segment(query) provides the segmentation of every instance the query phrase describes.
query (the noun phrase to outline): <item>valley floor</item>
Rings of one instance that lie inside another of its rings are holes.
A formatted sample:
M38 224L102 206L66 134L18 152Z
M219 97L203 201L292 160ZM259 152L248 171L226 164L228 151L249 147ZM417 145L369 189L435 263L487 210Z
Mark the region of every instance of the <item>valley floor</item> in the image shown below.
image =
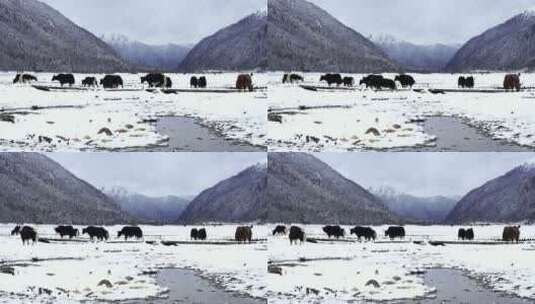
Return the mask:
M444 94L432 94L428 89L457 89L458 74L413 74L417 84L413 87L418 91L406 89L395 91L374 91L358 87L358 83L364 75L346 75L354 77L357 85L354 90L339 90L335 91L321 90L316 92L303 89L299 85L281 84L283 73L269 73L269 108L271 118L268 124L267 142L271 151L341 151L396 150L409 147L414 150L426 150L441 145L441 138L425 129L425 121L431 117L451 117L460 119L465 125L476 129L479 134L483 134L491 140L496 140L508 145L535 150L535 91L509 92L448 92ZM495 91L502 86L504 74L489 74L475 75L477 89L485 89ZM305 73L305 85L325 87L327 83L319 83L320 73ZM529 87L535 83L535 74L523 74L521 78L524 86ZM457 134L452 131L450 136L457 136L462 141L467 139L470 146L470 132ZM458 151L463 147L447 147L440 150L454 150ZM393 79L395 74L385 74L384 76ZM449 130L441 130L443 135ZM464 148L468 151L476 149Z
M253 146L265 146L267 97L265 90L252 93L187 93L169 94L146 92L140 82L141 74L121 74L125 82L124 91L101 90L67 91L40 91L27 84L12 85L13 73L0 73L0 151L111 151L125 149L144 151L169 146L170 136L161 132L157 127L158 119L162 117L187 117L195 119L202 126L208 128L226 140L239 142ZM207 75L209 87L234 87L237 74L233 73ZM175 74L171 76L175 88L189 88L190 75L182 74ZM38 73L39 85L60 86L51 82L52 74ZM186 143L190 138L189 134L180 134L180 130L172 130L173 140L177 141L183 136ZM255 86L262 86L266 83L265 75L257 73L254 77ZM74 74L78 84L84 77L93 75ZM107 135L104 127L112 133Z

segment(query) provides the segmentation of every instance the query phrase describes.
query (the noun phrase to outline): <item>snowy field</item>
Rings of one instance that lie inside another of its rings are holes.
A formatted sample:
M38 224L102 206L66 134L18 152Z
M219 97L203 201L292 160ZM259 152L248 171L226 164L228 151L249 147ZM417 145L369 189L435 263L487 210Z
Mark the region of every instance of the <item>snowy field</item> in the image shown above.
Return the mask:
M432 94L426 89L457 89L458 74L410 74L417 80L414 89L424 89L421 94L407 89L394 92L366 90L358 85L361 78L366 75L350 74L341 75L355 77L356 91L323 91L315 92L304 90L296 84L282 84L282 73L269 73L269 106L272 114L280 115L282 122L268 121L268 131L267 142L271 151L351 151L376 150L405 147L435 146L436 137L432 134L426 134L418 120L431 116L444 116L461 118L493 138L535 148L535 91L487 93L462 92L458 93ZM502 87L505 73L475 74L475 89L496 89ZM319 83L321 73L306 73L304 85L326 86L325 82ZM535 74L521 74L521 81L524 87L535 87ZM394 79L395 74L383 74L388 78ZM368 131L373 128L380 133Z
M0 273L0 303L22 302L35 303L76 303L86 300L97 300L101 301L135 299L159 296L166 293L166 288L157 285L154 277L144 273L167 267L185 268L199 271L202 276L211 279L227 290L237 292L255 297L262 296L266 278L267 244L229 245L181 245L175 246L151 245L144 243L38 243L28 246L23 246L19 237L12 237L8 235L14 225L0 225L0 266L16 263L15 275ZM188 240L191 227L179 226L142 226L145 236L145 241L156 240ZM207 226L208 240L233 239L236 225ZM36 226L41 237L53 237L53 226ZM255 226L253 230L253 238L264 238L267 234L267 227ZM106 227L110 233L110 241L121 241L114 237L121 227ZM58 260L31 262L33 258L44 259L56 259L75 258L81 260ZM101 280L107 280L114 285L110 288L103 286L97 286Z
M354 243L307 243L290 246L287 236L270 237L269 248L269 260L278 264L282 264L283 274L269 274L267 296L271 303L356 303L367 300L376 301L400 300L409 298L432 297L435 290L433 286L426 286L421 275L417 275L417 271L438 267L453 268L463 270L492 289L523 297L535 299L535 289L533 285L535 278L535 269L533 265L535 258L535 243L499 245L460 245L432 246L427 243L428 240L456 241L458 226L405 226L408 243L374 243L370 242ZM476 240L500 239L503 226L474 226ZM317 237L326 238L319 226L304 226L307 237ZM535 238L535 226L521 226L521 238ZM389 241L383 238L386 226L374 227L379 237L378 242ZM370 280L375 280L380 284L379 288L366 284ZM424 241L422 245L415 244L411 241ZM319 260L302 262L302 258ZM350 227L345 227L347 234Z
M266 126L267 92L239 93L180 93L176 94L150 93L145 91L140 83L141 74L121 74L127 91L107 91L101 90L45 92L36 89L27 84L12 84L15 73L0 73L0 151L52 151L109 150L125 148L140 148L152 146L165 146L168 139L165 135L157 133L154 121L161 116L184 116L196 118L204 125L215 130L226 138L256 145L265 145ZM208 88L234 87L237 73L224 73L222 74L207 74ZM189 88L190 74L167 74L172 78L173 88ZM59 86L59 82L51 83L52 73L36 73L39 82L33 84ZM253 78L255 86L265 86L267 81L266 74L255 74ZM98 80L104 75L94 75L74 74L78 85L87 76L97 76ZM3 120L2 115L14 115L15 123ZM98 134L104 127L113 132L111 136L104 133Z

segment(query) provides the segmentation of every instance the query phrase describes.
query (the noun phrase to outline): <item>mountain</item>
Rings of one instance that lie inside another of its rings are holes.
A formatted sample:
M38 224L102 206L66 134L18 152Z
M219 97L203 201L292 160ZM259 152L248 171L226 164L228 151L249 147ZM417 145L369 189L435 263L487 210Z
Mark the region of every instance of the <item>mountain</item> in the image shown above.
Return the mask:
M420 221L430 223L442 223L447 216L455 206L459 199L441 196L425 197L419 197L399 192L389 187L382 187L377 189L370 189L371 192L382 200L388 208L403 218L412 221Z
M366 73L392 71L400 70L400 66L389 58L383 51L372 42L356 31L346 26L322 9L306 0L268 0L268 61L270 70L288 71L290 70L328 72Z
M190 200L175 196L151 197L136 193L133 193L123 188L115 187L109 190L103 191L118 204L122 210L130 215L145 221L162 224L172 223L178 218L187 206Z
M188 54L179 66L179 70L186 72L191 72L207 70L226 70L230 71L243 70L265 69L267 66L267 51L265 42L267 29L267 17L265 12L250 15L234 24L224 28L199 42Z
M452 223L483 222L514 222L535 219L535 165L531 164L527 164L513 169L504 175L490 181L478 188L473 190L463 197L447 217L445 222Z
M0 32L3 36L0 40L0 70L37 70L71 72L110 72L125 71L129 69L128 65L122 61L112 48L89 32L75 24L53 8L39 1L33 0L1 0L0 5Z
M181 63L193 46L185 45L170 44L160 45L150 45L138 41L134 41L123 35L115 34L110 35L104 35L100 38L111 46L121 58L133 66L140 70L145 70L149 71L153 70L173 72L177 70L177 65Z
M220 182L214 186L202 192L191 202L178 219L178 223L224 222L252 222L264 218L262 212L265 208L266 176L266 164L260 164L255 166L250 167L234 176Z
M126 215L115 202L100 191L86 182L79 179L55 162L43 155L32 153L0 153L0 218L0 222L19 222L57 224L111 224L126 223L136 221L131 217Z
M486 31L480 35L469 40L456 54L447 66L447 70L454 72L458 72L474 70L512 70L531 69L535 68L535 9L532 9L515 16L503 23Z
M400 222L400 218L388 210L381 200L356 183L344 177L336 171L312 155L300 153L269 153L268 158L268 181L267 202L265 216L266 221L273 222L323 224L380 224Z
M382 49L388 56L403 66L404 69L417 72L440 72L444 70L446 66L460 48L460 45L450 45L440 44L420 45L400 40L388 35L381 35L377 36L372 36L368 38Z

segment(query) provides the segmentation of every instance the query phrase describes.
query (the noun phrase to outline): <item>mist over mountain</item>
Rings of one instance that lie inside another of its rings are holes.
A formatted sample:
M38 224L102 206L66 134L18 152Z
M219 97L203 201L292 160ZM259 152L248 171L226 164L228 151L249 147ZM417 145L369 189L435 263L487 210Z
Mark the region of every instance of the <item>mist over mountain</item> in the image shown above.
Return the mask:
M419 221L429 223L442 223L455 206L459 199L454 197L435 196L429 197L419 197L399 192L392 188L388 187L381 187L376 189L370 189L371 192L382 200L388 208L404 219L412 221Z
M490 222L516 222L535 219L535 165L531 164L527 164L515 168L503 175L489 181L483 185L471 191L461 199L445 220L449 223Z
M120 187L112 187L114 188L104 190L104 192L118 204L120 208L130 215L145 221L154 223L163 224L173 223L182 213L189 203L189 199L184 198L177 196L152 197L137 193L132 192Z
M33 153L0 153L0 203L0 222L62 224L110 224L133 223L137 221L134 217L128 216L113 200L91 185L75 176L61 166L44 155Z
M189 45L166 44L164 45L150 45L137 41L131 40L126 36L118 34L111 35L104 35L100 38L113 48L121 58L139 70L155 71L172 72L177 70L177 66L181 63L193 46Z
M266 203L265 199L267 184L266 173L267 169L265 164L259 164L246 169L234 176L230 177L203 191L194 199L190 203L182 213L178 219L178 223L185 223L190 224L206 222L252 222L264 220L265 216Z
M458 72L476 70L488 70L492 71L505 70L520 70L525 69L532 70L535 66L535 9L531 9L513 17L501 24L496 26L469 40L456 54L447 67L448 71Z
M454 45L439 44L421 45L399 40L392 36L388 35L378 35L374 36L370 36L369 39L382 49L388 56L402 65L405 70L416 72L442 72L461 46L461 45L452 44Z
M210 36L205 38L194 47L178 67L179 71L190 72L212 70L220 70L233 71L263 69L267 68L267 51L265 42L267 29L267 16L265 12L260 12L248 16L236 23L222 29Z
M268 32L267 36L269 69L285 71L291 70L306 71L359 73L360 72L380 72L400 70L400 66L392 60L375 44L355 30L346 26L321 8L305 0L268 0Z
M78 26L53 8L39 1L33 0L1 0L0 5L0 32L3 36L0 40L0 70L19 70L36 71L41 70L53 72L110 72L127 71L130 67L115 52L110 46L86 30Z
M264 219L269 222L324 224L375 224L396 223L402 220L390 211L381 200L359 185L343 176L332 168L312 155L301 153L269 153L268 158L268 175L267 208Z

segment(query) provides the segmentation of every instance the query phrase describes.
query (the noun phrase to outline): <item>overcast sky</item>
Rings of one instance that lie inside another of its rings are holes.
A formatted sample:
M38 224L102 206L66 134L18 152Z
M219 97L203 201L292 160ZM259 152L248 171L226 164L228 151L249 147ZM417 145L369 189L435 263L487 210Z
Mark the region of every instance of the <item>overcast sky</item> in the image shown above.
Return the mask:
M195 195L221 181L238 173L247 167L260 163L266 163L266 153L261 153L50 153L46 155L52 158L78 177L90 183L100 189L104 187L108 189L114 186L123 187L131 191L151 196L182 195Z
M490 28L501 23L524 10L535 6L535 0L400 0L309 0L326 10L347 25L367 36L371 34L390 34L399 39L417 43L462 43Z
M366 188L373 187L390 186L399 191L419 196L432 196L436 195L455 196L463 196L473 189L480 186L484 183L503 174L517 166L529 162L535 161L535 153L323 153L314 155L330 165L346 177Z
M98 36L105 34L122 34L132 39L152 44L161 44L172 43L187 44L194 43L226 26L234 23L248 15L261 10L266 11L266 0L160 0L156 1L140 0L39 0L52 6L77 24L85 28Z

